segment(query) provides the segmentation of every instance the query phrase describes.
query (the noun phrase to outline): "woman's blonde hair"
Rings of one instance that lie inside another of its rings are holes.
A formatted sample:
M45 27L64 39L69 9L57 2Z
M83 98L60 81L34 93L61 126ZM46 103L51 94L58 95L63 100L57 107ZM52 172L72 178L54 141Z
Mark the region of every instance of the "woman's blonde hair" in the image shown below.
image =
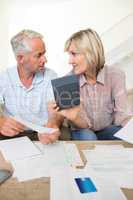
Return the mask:
M84 53L85 56L88 64L91 67L95 68L95 71L96 75L97 75L99 71L103 68L105 63L104 50L103 45L99 36L96 31L95 31L91 29L87 29L85 30L81 30L75 33L66 41L65 46L65 51L68 51L70 46L73 41L76 47L78 52L80 53Z

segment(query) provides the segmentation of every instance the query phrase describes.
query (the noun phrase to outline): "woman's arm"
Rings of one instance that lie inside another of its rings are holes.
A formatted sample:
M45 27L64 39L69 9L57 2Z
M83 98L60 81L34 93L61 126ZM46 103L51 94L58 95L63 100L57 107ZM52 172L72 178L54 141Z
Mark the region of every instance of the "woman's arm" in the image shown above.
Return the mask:
M114 74L113 78L112 79L112 97L114 101L114 122L116 125L120 125L123 126L130 120L131 116L128 112L127 109L127 95L125 79L125 73L123 71L119 71L121 72Z

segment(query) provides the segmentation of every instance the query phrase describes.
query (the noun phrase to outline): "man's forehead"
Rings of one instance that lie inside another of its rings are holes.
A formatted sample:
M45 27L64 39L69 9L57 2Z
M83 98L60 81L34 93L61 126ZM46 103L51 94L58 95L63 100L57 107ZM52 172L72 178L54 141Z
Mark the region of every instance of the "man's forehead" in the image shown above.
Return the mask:
M45 51L45 45L44 41L40 38L34 38L29 41L29 42L32 48L32 50L33 50Z

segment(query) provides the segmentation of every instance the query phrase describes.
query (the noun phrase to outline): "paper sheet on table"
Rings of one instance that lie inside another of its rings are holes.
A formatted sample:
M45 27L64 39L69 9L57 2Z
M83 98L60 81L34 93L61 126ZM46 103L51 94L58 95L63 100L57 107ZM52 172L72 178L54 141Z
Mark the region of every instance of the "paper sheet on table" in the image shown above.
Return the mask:
M84 164L81 158L77 147L76 144L64 142L63 144L65 151L68 162L70 165L70 166L75 167L83 167L84 165Z
M74 169L70 168L66 167L68 168L53 168L51 174L51 189L50 193L51 197L50 199L53 200L57 200L61 199L66 200L70 199L75 200L108 200L106 199L111 200L115 199L120 200L126 200L125 196L116 184L110 181L100 177L96 177L94 172L90 169L88 171L84 170L83 169L79 171L79 170L74 171ZM74 179L79 177L82 178L88 177L91 178L97 189L97 192L84 193L80 193L79 189L78 188ZM67 173L67 177L66 175Z
M20 118L21 117L16 116L12 118L26 126L27 128L31 128L30 129L35 131L39 133L45 133L49 134L53 133L59 129L57 129L44 127L39 125L34 124L30 122Z
M128 172L124 173L124 176L123 173L119 172L121 173L117 172L108 172L104 171L106 172L102 171L100 172L96 171L95 174L96 175L100 176L101 178L104 177L105 177L111 181L113 182L111 183L116 183L120 188L124 188L133 189L133 172L129 172L128 174Z
M98 150L84 150L83 153L84 153L87 160L90 165L93 166L93 169L100 171L117 172L115 171L122 172L127 172L132 171L133 165L133 148L127 148L119 150L103 151L105 152Z
M19 181L24 181L36 178L45 177L49 177L51 176L50 172L53 167L55 168L62 167L72 166L83 165L83 163L76 148L77 147L72 145L74 144L69 144L59 141L53 144L45 145L44 145L39 142L34 142L38 149L39 148L42 153L42 155L31 157L25 159L19 160L12 162L13 165L15 170L14 175L15 176L17 177ZM28 162L28 166L27 164Z
M25 181L37 178L46 177L50 177L50 170L51 166L49 164L48 160L46 160L44 155L36 155L38 156L26 158L21 160L13 161L12 164L14 168L14 177L17 177L20 182L23 181Z
M55 168L61 166L68 166L69 164L66 158L66 156L62 142L57 142L53 144L44 145L39 142L35 142L36 147L42 152L42 155L38 155L34 157L30 157L25 159L19 160L12 162L13 165L15 170L14 176L16 176L17 177L19 181L25 181L37 178L44 177L49 177L51 176L50 173L51 168ZM27 164L28 162L28 166Z
M121 139L133 144L133 117L127 124L114 135L115 136Z
M133 188L133 148L114 148L116 149L109 148L104 150L101 145L101 148L96 149L92 150L85 150L83 151L88 162L87 163L85 168L89 168L92 167L98 175L100 175L103 177L107 177L115 182L121 187L129 188ZM123 175L124 173L124 177Z
M6 160L11 160L9 161L15 160L22 159L24 158L33 156L41 154L41 152L33 143L29 138L25 136L26 137L22 137L10 139L0 141L0 150L2 151L3 155L4 156Z
M42 152L46 155L49 155L47 156L52 158L48 158L49 162L54 163L56 164L57 158L55 155L55 152L62 157L61 162L62 164L63 162L66 163L66 161L68 165L75 167L83 167L84 165L84 164L81 158L78 150L76 145L71 143L59 141L53 144L45 145L40 144L42 143L36 142L36 144L41 151Z

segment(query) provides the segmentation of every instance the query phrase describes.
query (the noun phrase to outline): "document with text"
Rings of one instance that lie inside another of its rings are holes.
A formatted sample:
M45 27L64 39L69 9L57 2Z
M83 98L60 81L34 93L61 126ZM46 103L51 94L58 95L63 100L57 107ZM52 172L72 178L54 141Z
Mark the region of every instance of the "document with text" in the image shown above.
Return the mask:
M53 133L59 129L45 127L43 126L37 125L31 122L25 120L17 116L16 116L14 117L13 118L13 119L21 123L27 127L27 128L31 128L30 129L35 131L39 133L45 133L49 134Z
M25 136L26 137L22 137L10 139L0 141L0 149L3 155L6 160L11 160L9 161L15 160L24 159L24 158L33 156L41 154L41 152L33 143L29 138Z
M133 117L126 125L115 134L115 136L121 139L133 144Z

